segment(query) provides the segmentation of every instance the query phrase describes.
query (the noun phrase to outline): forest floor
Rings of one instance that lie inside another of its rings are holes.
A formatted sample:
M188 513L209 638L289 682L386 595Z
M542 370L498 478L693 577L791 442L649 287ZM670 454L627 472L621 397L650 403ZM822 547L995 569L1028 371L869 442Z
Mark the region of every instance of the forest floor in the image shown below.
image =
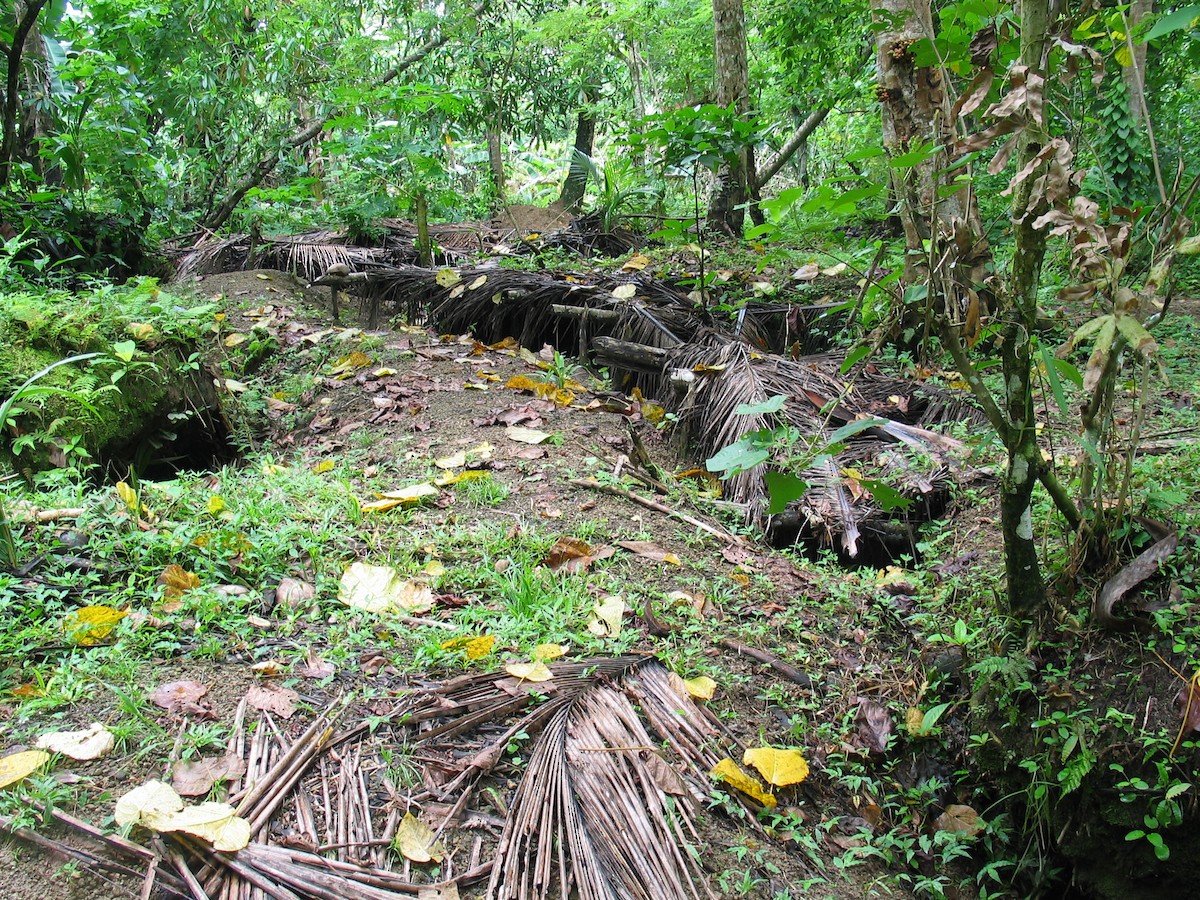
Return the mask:
M104 724L117 738L115 751L89 762L59 758L53 777L30 781L30 797L111 831L114 800L153 778L217 799L279 774L270 766L313 741L305 729L333 708L341 717L254 832L259 843L318 853L378 875L378 885L429 898L483 896L498 846L532 864L537 848L504 830L511 817L572 839L552 780L593 773L593 756L629 758L587 794L616 824L585 810L588 828L610 836L638 817L627 808L654 793L637 779L650 778L682 807L683 854L660 834L628 834L629 853L672 858L657 875L696 883L696 897L1003 896L1023 852L997 779L966 752L996 736L970 717L979 683L967 646L993 638L980 607L995 603L1001 570L995 514L987 486L963 492L945 519L924 531L919 563L846 569L828 555L762 546L711 502L712 484L689 469L645 400L621 395L553 354L402 326L375 332L330 323L325 293L306 289L285 272L259 271L205 277L193 289L222 305L221 344L228 351L269 335L279 347L227 386L270 423L241 462L214 471L143 481L132 504L112 487L38 505L75 508L73 516L24 529L31 548L76 547L46 559L11 607L64 586L60 609L106 604L130 586L138 597L116 628L85 641L30 642L0 710L6 754L46 733ZM0 895L14 900L143 896L140 878L46 856L20 840L0 842ZM799 784L771 788L767 809L718 778L696 785L714 761L760 747L799 749L810 772ZM702 749L652 717L643 731L623 718L651 717L658 669L677 692L678 715L703 736ZM527 733L519 717L562 698L573 712L563 744L554 745L544 720ZM97 847L76 828L52 819L37 830L69 847ZM439 833L440 861L417 862L432 834L409 835L406 813ZM1173 727L1169 678L1157 680L1160 731ZM669 492L656 495L631 433L645 446ZM1031 677L1044 697L1052 682L1069 695L1068 676L1056 671ZM581 737L592 716L596 736L624 721L598 748ZM665 760L684 783L668 790L654 760ZM530 384L553 383L563 394L538 397ZM1133 691L1119 706L1147 703Z

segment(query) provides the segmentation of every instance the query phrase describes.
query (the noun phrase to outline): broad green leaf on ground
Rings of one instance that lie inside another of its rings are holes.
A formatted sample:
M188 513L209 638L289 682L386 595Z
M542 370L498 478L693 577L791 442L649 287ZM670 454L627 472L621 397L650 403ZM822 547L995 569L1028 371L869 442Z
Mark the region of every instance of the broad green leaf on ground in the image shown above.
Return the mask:
M0 758L0 791L23 780L46 764L51 759L51 754L42 750L26 750Z
M440 841L434 841L434 831L409 811L398 825L394 841L395 848L406 858L418 863L435 862L440 863L444 857L444 849Z
M799 750L761 747L746 749L743 758L743 763L754 767L770 785L784 787L802 782L809 776L809 765Z
M361 562L354 562L344 573L340 584L338 596L339 601L353 608L376 613L392 611L408 614L427 611L433 607L434 600L432 592L428 586L420 582L402 579L395 569L388 566L376 566Z
M88 729L54 732L41 735L34 745L40 749L62 754L78 760L90 760L99 758L111 752L115 745L115 737L102 723L93 723Z
M777 800L773 795L766 791L761 783L737 766L731 758L724 758L710 772L710 776L715 780L723 782L752 798L768 808L774 808L777 804Z

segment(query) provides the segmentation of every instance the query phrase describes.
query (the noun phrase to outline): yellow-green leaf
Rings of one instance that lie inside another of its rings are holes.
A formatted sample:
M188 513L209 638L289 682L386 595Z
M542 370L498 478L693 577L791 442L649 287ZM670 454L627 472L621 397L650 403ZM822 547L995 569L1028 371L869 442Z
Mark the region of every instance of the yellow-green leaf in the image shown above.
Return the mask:
M434 831L409 811L398 825L394 840L396 849L405 857L413 862L424 863L432 861L440 863L444 857L444 849L440 841L434 841Z
M802 782L809 776L809 765L799 750L761 747L746 749L743 758L743 764L753 766L769 784L778 787L784 787Z
M451 288L458 284L461 280L460 274L455 270L448 268L443 268L438 271L435 277L436 284L444 288Z
M340 583L338 597L339 601L353 608L376 613L395 611L406 613L425 612L432 608L434 601L432 592L429 587L421 582L401 579L396 570L388 566L376 566L356 561L345 572Z
M689 695L696 699L710 700L714 697L717 684L713 679L707 676L702 675L689 679L681 679L683 685Z
M541 660L529 663L513 663L505 666L505 671L509 674L524 681L537 682L544 682L553 679L553 673Z
M127 615L127 611L105 606L89 606L76 609L63 618L62 625L68 640L79 646L94 646L106 640L111 636L114 626Z
M542 661L546 661L561 657L566 653L566 647L560 644L554 643L547 643L536 646L532 652L532 656L535 660Z
M0 789L6 788L21 781L39 769L50 760L51 754L41 750L28 750L0 758Z

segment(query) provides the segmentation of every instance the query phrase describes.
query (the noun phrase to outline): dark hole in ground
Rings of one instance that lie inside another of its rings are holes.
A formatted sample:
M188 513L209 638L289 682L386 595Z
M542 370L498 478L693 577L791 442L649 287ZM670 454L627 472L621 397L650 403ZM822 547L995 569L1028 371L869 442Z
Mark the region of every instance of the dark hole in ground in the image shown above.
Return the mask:
M105 454L101 461L101 470L109 480L128 480L132 473L136 478L157 481L172 480L180 471L199 472L212 472L238 460L241 455L222 416L210 410L190 410L186 413L174 413L154 421L139 433Z

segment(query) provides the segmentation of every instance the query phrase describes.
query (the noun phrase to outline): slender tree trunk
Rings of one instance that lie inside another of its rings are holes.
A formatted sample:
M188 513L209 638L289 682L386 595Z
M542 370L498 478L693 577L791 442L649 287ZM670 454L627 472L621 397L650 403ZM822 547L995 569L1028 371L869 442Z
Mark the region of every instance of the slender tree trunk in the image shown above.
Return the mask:
M29 0L15 3L16 26L7 55L6 77L2 129L2 140L0 144L0 185L7 185L10 179L12 163L19 157L18 141L21 122L21 96L20 87L22 63L27 54L29 43L34 40L41 41L36 26L37 19L48 0Z
M1134 121L1140 124L1146 122L1148 116L1145 92L1147 53L1148 46L1146 42L1134 40L1135 29L1154 8L1154 0L1134 0L1127 12L1128 24L1127 44L1130 54L1130 65L1123 67L1123 73L1129 97L1129 112Z
M564 211L574 213L579 211L586 192L588 169L584 159L592 157L595 132L595 114L591 106L591 97L585 93L584 99L586 106L578 113L574 149L566 178L556 205Z
M488 151L489 167L493 201L493 213L498 212L506 203L505 197L506 193L505 186L506 180L501 140L502 136L500 129L496 126L491 126L486 129L486 138Z
M798 153L806 155L808 140L832 110L828 107L815 110L804 119L780 149L756 174L756 187L761 189Z
M715 66L717 75L716 104L722 107L733 106L735 112L742 116L749 112L749 77L743 0L713 0ZM709 200L707 219L710 226L732 236L741 237L745 215L745 205L750 196L749 174L753 165L751 147L742 150L736 160L723 163L718 170L714 187Z
M1037 326L1037 295L1046 249L1046 231L1034 227L1033 222L1047 209L1045 198L1034 193L1035 178L1025 178L1014 191L1013 214L1015 241L1008 288L1011 308L1007 310L1001 356L1004 385L1004 411L1011 425L1005 443L1009 458L1001 484L1001 523L1006 557L1007 595L1010 612L1018 615L1035 610L1047 601L1032 526L1031 498L1042 463L1037 437L1031 385L1031 335ZM1045 77L1050 14L1048 0L1021 0L1019 9L1021 34L1020 62L1033 73ZM1017 172L1030 163L1050 139L1044 124L1031 121L1026 127L1017 156Z
M636 121L635 131L640 134L642 129L641 122L647 115L649 111L649 104L645 87L645 76L646 64L640 50L640 43L635 39L628 42L627 50L624 55L629 74L632 92L633 110ZM640 171L646 168L646 154L644 149L639 151L635 160L635 165Z

